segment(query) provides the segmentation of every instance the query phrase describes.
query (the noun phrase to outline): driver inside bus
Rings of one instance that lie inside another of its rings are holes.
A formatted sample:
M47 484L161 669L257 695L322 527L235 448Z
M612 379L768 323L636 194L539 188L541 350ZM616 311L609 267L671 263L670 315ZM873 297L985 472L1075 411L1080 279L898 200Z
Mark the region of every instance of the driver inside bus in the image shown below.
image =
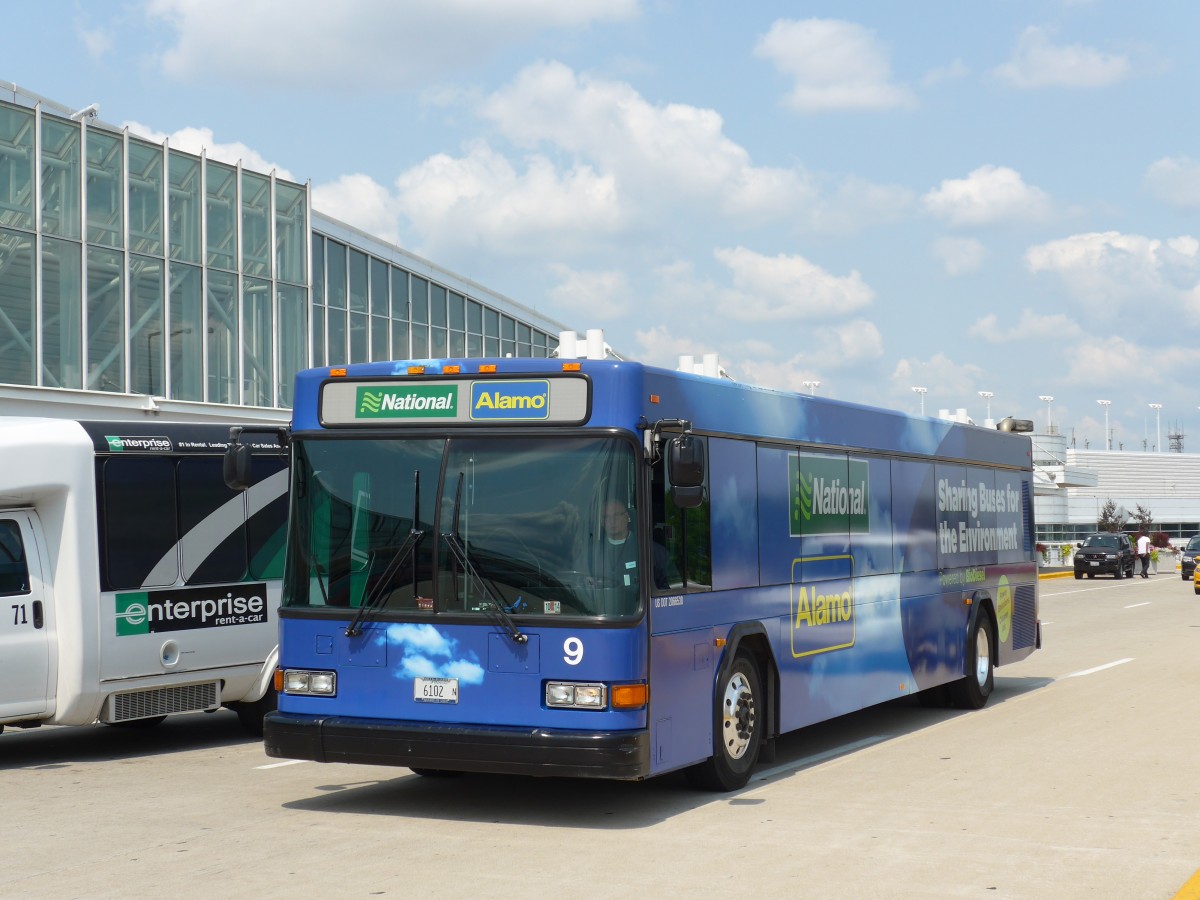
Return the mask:
M590 569L596 587L624 592L632 600L636 595L638 583L638 552L636 535L629 510L624 503L618 500L610 500L605 504L600 541L593 554ZM668 555L665 547L655 541L652 545L654 580L655 587L662 589L669 587L668 574Z

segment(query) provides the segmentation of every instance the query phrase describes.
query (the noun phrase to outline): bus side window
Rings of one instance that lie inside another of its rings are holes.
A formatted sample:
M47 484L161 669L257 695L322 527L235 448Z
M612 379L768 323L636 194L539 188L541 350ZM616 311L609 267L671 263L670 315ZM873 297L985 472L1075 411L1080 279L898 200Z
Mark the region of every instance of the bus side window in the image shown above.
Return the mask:
M268 504L249 517L246 524L247 552L249 560L249 578L256 581L282 578L283 573L288 504L288 498L286 490ZM259 483L287 466L282 460L267 457L255 460L255 474Z
M12 520L0 520L0 595L9 595L26 594L30 592L29 575L18 523Z
M699 506L683 510L676 506L671 495L672 489L666 476L665 461L660 458L651 469L651 504L652 540L666 548L668 588L656 588L655 593L711 590L712 576L710 513L706 474L705 499Z
M245 580L248 569L245 516L245 498L243 492L231 490L224 482L222 459L217 457L194 457L179 460L178 476L179 514L180 531L184 538L183 573L186 584L236 583ZM209 540L194 545L186 539L190 531L203 524L206 529L216 528L219 542L214 548ZM236 512L209 519L231 501L235 501Z
M174 559L159 567L159 561L164 560L178 541L174 460L168 457L126 456L101 461L102 509L102 586L108 590L132 589L175 585L178 577L178 566Z

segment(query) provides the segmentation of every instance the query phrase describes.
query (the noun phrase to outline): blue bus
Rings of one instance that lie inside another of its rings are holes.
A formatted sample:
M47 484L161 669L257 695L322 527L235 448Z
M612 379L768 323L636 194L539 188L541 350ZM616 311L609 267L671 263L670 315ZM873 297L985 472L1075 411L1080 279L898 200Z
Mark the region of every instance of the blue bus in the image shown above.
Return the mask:
M1023 659L1040 646L1033 518L1029 421L1007 419L994 430L615 360L506 358L374 363L308 370L298 374L291 432L290 513L280 623L278 708L265 719L265 752L279 758L404 766L424 775L477 772L638 780L681 769L700 787L732 791L746 784L757 761L770 761L778 735L901 696L970 708L982 707L993 689L994 667ZM249 476L230 451L229 479Z

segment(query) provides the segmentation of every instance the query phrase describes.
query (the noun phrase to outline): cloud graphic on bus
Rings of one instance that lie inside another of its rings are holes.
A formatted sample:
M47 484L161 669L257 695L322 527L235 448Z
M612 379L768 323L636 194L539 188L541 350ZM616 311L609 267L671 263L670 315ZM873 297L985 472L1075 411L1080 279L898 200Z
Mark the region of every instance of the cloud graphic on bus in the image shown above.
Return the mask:
M459 658L458 642L444 635L431 625L402 624L390 626L387 630L389 643L400 648L404 654L397 671L397 677L407 679L418 677L437 677L458 678L463 684L479 684L483 682L485 672L474 653L468 653Z

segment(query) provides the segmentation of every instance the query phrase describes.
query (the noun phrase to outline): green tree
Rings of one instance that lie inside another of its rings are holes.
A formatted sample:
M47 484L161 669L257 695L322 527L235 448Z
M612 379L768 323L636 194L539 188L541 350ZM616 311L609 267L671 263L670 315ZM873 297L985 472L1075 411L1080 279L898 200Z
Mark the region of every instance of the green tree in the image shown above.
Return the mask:
M1131 519L1135 525L1138 532L1144 532L1148 534L1152 531L1154 522L1153 513L1148 509L1139 503L1136 507Z
M1127 515L1123 508L1118 508L1114 501L1110 498L1104 504L1100 511L1098 522L1098 530L1106 532L1119 532L1124 530L1127 519Z

